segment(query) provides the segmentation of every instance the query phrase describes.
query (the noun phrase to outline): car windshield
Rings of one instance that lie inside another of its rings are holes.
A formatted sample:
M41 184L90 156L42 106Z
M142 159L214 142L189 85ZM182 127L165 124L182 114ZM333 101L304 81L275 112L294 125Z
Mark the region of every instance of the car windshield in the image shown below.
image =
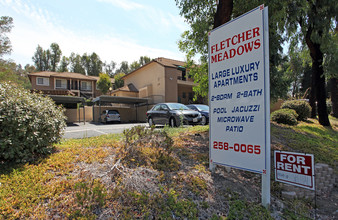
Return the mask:
M195 105L199 111L209 111L209 106L205 105Z
M108 113L109 114L119 114L117 111L113 110L109 110Z
M167 104L170 109L173 110L188 110L190 109L186 106L182 104L178 103L169 103Z

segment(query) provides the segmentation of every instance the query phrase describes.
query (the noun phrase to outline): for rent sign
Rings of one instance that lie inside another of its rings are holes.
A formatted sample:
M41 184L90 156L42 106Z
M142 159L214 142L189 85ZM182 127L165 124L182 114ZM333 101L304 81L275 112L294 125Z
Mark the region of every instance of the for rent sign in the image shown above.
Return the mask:
M305 188L314 190L314 158L312 154L305 154L289 152L283 152L275 151L275 179L278 181L294 185Z
M266 160L267 150L270 146L270 139L269 94L268 43L267 10L263 5L214 30L209 33L209 90L210 112L210 164L218 164L251 171L259 173L266 173L266 170L269 166Z

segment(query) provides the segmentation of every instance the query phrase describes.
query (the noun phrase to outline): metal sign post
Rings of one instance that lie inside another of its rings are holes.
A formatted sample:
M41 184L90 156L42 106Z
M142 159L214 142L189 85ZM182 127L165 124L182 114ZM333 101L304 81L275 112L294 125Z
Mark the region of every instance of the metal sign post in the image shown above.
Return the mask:
M263 4L249 12L213 30L209 34L209 88L210 116L210 169L213 170L216 164L245 170L262 174L262 203L266 208L270 203L270 104L269 71L268 10Z

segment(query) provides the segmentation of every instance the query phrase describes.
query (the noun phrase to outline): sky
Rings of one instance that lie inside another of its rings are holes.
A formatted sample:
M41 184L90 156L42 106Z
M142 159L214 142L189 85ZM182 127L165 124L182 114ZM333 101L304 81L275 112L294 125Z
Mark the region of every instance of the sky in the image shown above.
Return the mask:
M58 0L0 0L0 16L9 16L13 18L14 24L11 33L7 34L10 39L13 51L10 55L4 57L22 65L33 64L32 58L39 44L45 50L49 48L52 43L57 43L62 51L62 55L69 57L72 52L82 55L85 53L90 54L94 52L98 54L102 61L109 63L114 60L118 65L123 61L132 62L138 60L140 56L147 56L151 58L163 57L185 61L185 55L179 51L177 43L182 33L189 28L180 15L174 0Z

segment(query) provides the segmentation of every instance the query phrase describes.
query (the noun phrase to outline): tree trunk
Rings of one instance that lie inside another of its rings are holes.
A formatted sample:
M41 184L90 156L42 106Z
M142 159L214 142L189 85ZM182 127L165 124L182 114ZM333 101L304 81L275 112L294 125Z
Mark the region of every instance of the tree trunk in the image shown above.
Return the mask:
M330 122L329 122L327 109L326 102L325 81L325 77L323 69L323 54L321 50L320 49L320 44L316 43L313 42L310 37L311 36L312 28L309 28L305 39L310 51L310 55L312 59L312 84L311 93L312 95L314 91L316 102L317 100L318 115L319 123L324 126L330 126Z
M311 84L311 88L309 98L309 103L311 107L312 108L310 117L314 119L316 118L317 112L316 100L315 93L315 82L313 82L314 80L312 80ZM314 77L310 77L312 78L314 79Z
M229 21L230 21L233 7L233 0L219 0L219 4L218 2L216 13L214 17L214 28L216 28Z
M330 80L331 86L330 90L331 94L332 110L333 116L337 118L338 118L338 79L336 78L331 78Z

